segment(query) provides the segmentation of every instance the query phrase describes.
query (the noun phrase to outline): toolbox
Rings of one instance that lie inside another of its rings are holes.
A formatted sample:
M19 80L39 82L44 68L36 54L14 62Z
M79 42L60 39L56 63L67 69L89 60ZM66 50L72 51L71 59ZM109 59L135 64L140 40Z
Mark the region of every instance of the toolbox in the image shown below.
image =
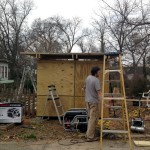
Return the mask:
M72 108L65 112L63 119L63 126L65 130L70 131L75 131L86 132L87 128L88 121L88 117L87 112L85 108Z

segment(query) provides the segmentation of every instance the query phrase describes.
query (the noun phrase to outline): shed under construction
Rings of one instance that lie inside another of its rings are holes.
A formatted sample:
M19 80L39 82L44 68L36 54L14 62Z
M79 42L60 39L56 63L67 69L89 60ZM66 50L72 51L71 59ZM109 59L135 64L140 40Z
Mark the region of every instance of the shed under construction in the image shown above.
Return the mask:
M85 108L84 94L82 90L83 85L86 78L90 73L92 66L99 66L101 69L101 74L99 78L102 83L101 106L98 106L101 108L100 139L100 149L102 150L103 136L105 133L120 134L124 135L125 142L127 140L126 135L128 135L129 145L129 149L132 150L132 146L127 108L125 91L121 55L120 53L113 52L111 53L102 54L98 53L77 53L61 54L39 53L23 53L37 58L37 116L58 116L59 119L59 113L56 114L57 108L55 112L55 100L60 98L62 102L61 108L63 104L63 110L67 111L72 108ZM119 122L120 124L119 128L115 128L111 125L108 130L103 124L108 121L114 122ZM109 117L108 112L108 107L114 111L119 109L120 114L117 118L115 115ZM52 87L54 87L54 91L58 91L60 97L51 96L53 101L49 101L52 99L48 97L48 89L52 94ZM116 85L118 86L112 86L113 81ZM117 87L120 89L116 92ZM104 105L110 103L112 105ZM44 109L44 115L42 114ZM113 79L112 77L116 77Z
M61 54L47 53L34 53L24 52L26 53L22 53L22 54L30 56L37 58L37 111L37 116L43 116L43 111L44 105L48 92L48 86L52 84L56 86L57 91L60 97L65 111L69 110L71 108L85 108L85 105L84 94L82 90L82 87L86 78L90 73L92 67L95 66L99 66L101 69L100 81L102 81L103 69L103 59L104 55L100 53L66 53ZM48 103L50 103L46 108L46 110L44 116L57 116L55 110L55 109L51 101ZM106 110L104 115L108 115L108 110L107 112ZM109 85L105 87L108 89Z

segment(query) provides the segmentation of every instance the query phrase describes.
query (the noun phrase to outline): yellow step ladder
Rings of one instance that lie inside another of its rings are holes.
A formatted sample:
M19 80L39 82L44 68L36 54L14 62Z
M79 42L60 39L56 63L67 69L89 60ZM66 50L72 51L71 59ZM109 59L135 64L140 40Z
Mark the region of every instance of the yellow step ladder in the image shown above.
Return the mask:
M128 137L129 143L129 149L132 150L132 144L130 132L128 114L126 101L126 97L124 84L123 71L122 64L121 55L122 54L113 52L111 53L105 54L103 60L103 75L102 90L101 109L101 117L100 140L100 150L102 150L103 144L102 145L103 139L103 135L107 133L116 134L120 134L124 135L124 140L126 141ZM108 117L109 118L104 118L104 112L105 106L104 106L106 102L113 100L113 106L110 106L110 109L120 109L121 113L121 117L120 114L118 117L114 116ZM115 123L120 123L119 129L106 129L104 128L104 124L106 121L117 122ZM106 88L106 84L110 86L110 82L111 83L118 85L119 83L119 93L113 93L109 88L109 90ZM114 78L116 79L110 79L111 74ZM108 90L107 93L106 94L106 90ZM118 79L115 78L120 78Z

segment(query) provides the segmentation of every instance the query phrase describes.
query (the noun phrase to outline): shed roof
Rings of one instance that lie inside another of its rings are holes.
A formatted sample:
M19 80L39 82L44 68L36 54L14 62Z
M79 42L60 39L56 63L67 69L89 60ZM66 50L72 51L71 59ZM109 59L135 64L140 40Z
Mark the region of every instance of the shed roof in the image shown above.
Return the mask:
M50 59L63 59L61 60L66 59L71 59L75 60L82 59L96 59L98 60L103 58L104 54L102 53L41 53L27 52L23 52L20 54L27 55L38 58L39 59L49 60Z

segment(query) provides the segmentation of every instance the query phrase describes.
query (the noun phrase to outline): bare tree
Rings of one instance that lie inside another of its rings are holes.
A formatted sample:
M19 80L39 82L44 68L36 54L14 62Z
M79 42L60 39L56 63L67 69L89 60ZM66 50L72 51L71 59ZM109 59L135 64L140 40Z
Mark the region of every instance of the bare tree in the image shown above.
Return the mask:
M44 20L39 19L35 19L35 21L33 23L30 31L28 31L28 34L26 39L26 43L28 46L28 50L32 51L41 52L52 52L50 53L56 52L54 53L62 52L62 47L59 39L61 34L59 29L56 25L55 21L55 17L51 17Z
M89 35L84 38L83 38L77 42L77 44L80 49L82 53L95 53L93 52L97 53L95 52L101 52L97 50L99 50L97 43L96 45L96 40L92 32L92 31L93 30L89 31L88 32Z
M92 24L94 28L96 37L97 39L100 43L100 48L101 46L100 50L103 54L105 51L105 36L106 28L105 23L101 20L96 20L95 18Z
M132 63L131 64L132 68L133 66L134 72L135 74L137 70L136 70L138 66L143 66L143 74L146 78L147 75L146 70L146 65L147 61L146 63L147 58L150 54L150 37L149 32L150 34L150 30L149 26L145 25L145 28L143 25L142 28L137 29L133 32L132 33L128 38L127 40L126 38L125 44L126 50L124 52L128 58L128 59L125 60L128 61L128 64Z
M149 53L149 36L150 32L149 27L150 17L150 9L146 6L148 5L144 5L142 0L131 0L133 1L125 0L116 0L113 6L106 2L108 1L106 0L102 0L105 5L105 9L107 9L107 13L106 11L101 11L101 13L96 15L100 18L99 19L95 24L96 28L99 24L99 22L105 24L105 48L108 50L114 51L116 50L122 53L126 54L126 60L131 62L134 68L135 68L142 63L142 59L143 61L143 65ZM101 30L98 31L101 31L103 27L100 27Z
M110 47L121 52L123 52L124 48L124 44L125 40L135 28L135 26L128 25L126 21L126 18L129 18L131 15L136 9L136 3L131 1L130 3L128 0L120 1L122 0L116 0L114 6L109 5L105 0L102 0L106 6L108 10L109 13L105 14L102 12L99 16L106 28L107 35L106 40L108 47Z
M37 51L57 53L62 52L66 52L70 53L75 45L82 39L88 35L88 33L86 30L82 30L81 25L80 27L81 21L79 18L74 18L71 20L65 19L59 16L54 16L44 20L38 19L35 20L30 31L28 33L26 40L26 45L28 46L28 50L33 51Z
M18 72L17 70L19 67L20 56L20 52L23 48L22 46L23 42L22 37L23 29L25 21L30 12L32 8L33 4L30 0L26 0L21 2L19 2L16 0L0 0L0 50L2 57L8 60L9 60L11 73L11 77L14 78L18 76Z
M71 52L74 46L75 45L76 45L78 41L79 41L86 36L88 36L87 32L83 32L86 30L82 30L81 32L81 26L80 28L81 21L82 20L76 17L71 20L67 19L69 20L67 20L61 17L58 17L56 21L57 27L59 27L59 28L63 33L63 34L60 38L65 49L66 49L65 51L69 53Z

